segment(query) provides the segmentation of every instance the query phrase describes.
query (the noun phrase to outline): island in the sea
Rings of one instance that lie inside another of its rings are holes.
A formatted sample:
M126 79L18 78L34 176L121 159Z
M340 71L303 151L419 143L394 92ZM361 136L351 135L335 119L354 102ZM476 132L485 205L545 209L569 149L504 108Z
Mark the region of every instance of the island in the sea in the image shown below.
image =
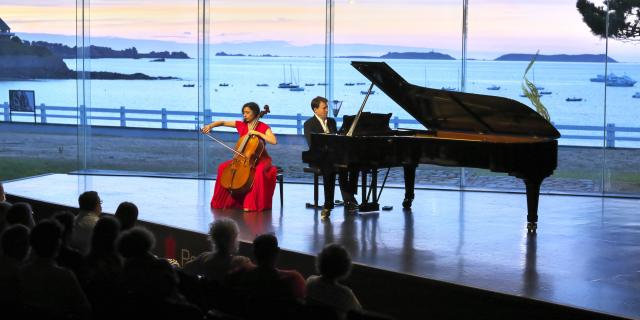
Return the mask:
M349 58L353 59L366 58L397 59L413 59L436 60L455 60L455 58L449 55L433 51L428 52L389 52L380 56L368 56L364 55L348 56L339 56L339 58Z
M46 47L26 41L23 41L15 36L10 38L6 37L0 38L0 79L74 79L78 77L78 72L73 70L69 69L60 56L55 55L51 50ZM156 80L177 79L179 78L167 76L153 77L142 73L124 74L112 72L96 71L91 71L86 76L91 79L118 80Z
M92 59L109 58L122 58L139 59L143 58L162 59L191 59L186 53L181 51L177 52L161 51L160 52L152 51L148 53L139 53L135 47L119 50L111 49L113 48L90 45L87 57ZM58 43L51 43L43 41L34 41L30 43L33 46L38 46L47 48L55 55L64 59L73 59L77 57L77 46L71 47Z
M618 61L603 54L584 54L570 55L566 54L548 55L541 55L539 54L536 59L536 61L568 62L593 62L602 63L606 61L612 63L617 63ZM493 61L530 61L537 55L533 54L511 53L500 56Z

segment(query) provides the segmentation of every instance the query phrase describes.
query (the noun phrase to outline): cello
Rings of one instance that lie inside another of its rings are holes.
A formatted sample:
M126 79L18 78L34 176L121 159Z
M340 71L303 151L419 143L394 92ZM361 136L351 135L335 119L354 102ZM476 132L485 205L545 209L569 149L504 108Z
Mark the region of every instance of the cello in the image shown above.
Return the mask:
M254 135L248 133L239 138L234 149L234 155L231 162L223 170L221 175L217 178L223 187L227 189L232 194L244 194L250 189L253 183L255 172L255 168L265 149L265 142L260 138ZM265 105L262 110L252 121L249 125L249 131L254 130L257 125L260 118L270 112L268 105Z

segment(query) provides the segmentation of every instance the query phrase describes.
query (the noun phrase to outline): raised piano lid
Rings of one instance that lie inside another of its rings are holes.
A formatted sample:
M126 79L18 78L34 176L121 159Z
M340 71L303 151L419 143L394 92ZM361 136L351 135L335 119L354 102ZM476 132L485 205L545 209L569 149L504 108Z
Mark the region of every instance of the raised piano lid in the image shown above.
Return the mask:
M364 62L352 61L351 65L355 68L424 126L432 131L452 131L488 134L522 135L536 137L559 138L560 134L553 125L529 107L517 101L502 97L448 91L422 87L409 83L384 62Z

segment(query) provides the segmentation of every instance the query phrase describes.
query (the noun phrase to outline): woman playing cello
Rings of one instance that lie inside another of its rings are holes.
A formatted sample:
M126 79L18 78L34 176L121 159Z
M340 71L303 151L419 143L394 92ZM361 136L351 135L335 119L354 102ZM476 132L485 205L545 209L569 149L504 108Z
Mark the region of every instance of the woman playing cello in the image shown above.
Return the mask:
M261 211L267 209L271 209L273 193L275 188L277 171L265 149L260 155L255 166L255 171L252 182L246 192L232 192L224 187L220 179L228 166L231 165L234 159L225 162L219 165L217 178L211 203L211 207L216 209L237 208L241 208L245 211ZM277 142L276 138L269 126L262 122L257 121L257 117L260 112L259 107L255 102L248 102L242 108L243 121L215 121L203 127L202 132L206 134L210 132L212 128L223 126L236 128L241 138L248 134L256 137L264 142L275 145Z

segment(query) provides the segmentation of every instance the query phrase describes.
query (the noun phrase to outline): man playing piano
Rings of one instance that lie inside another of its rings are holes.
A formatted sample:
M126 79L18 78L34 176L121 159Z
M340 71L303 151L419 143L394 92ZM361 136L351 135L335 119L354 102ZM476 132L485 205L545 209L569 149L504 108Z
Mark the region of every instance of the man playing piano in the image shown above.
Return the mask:
M332 118L328 118L328 99L318 96L311 100L311 107L314 115L304 122L304 134L308 145L311 146L311 134L316 133L335 134L337 131L336 121ZM345 205L345 209L351 212L356 211L358 205L354 196L357 186L358 171L352 170L348 171L339 171L339 181L341 192ZM321 216L325 217L329 215L334 206L334 195L336 171L330 163L325 166L320 168L323 174L323 182L325 199Z

